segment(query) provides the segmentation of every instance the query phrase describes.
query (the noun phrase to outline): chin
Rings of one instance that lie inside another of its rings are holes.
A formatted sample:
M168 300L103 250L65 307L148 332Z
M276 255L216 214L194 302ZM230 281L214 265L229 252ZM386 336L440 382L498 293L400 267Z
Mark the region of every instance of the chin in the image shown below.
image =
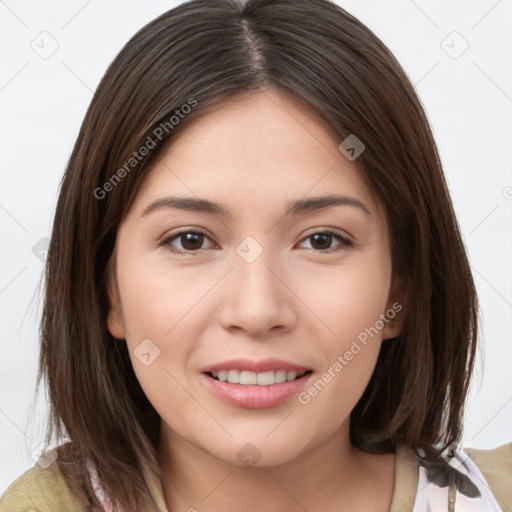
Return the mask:
M229 446L221 445L217 444L212 451L213 446L205 447L212 456L228 464L241 467L273 467L291 463L305 451L306 447L289 435L285 437L276 435L274 439L267 438L268 433L260 436L238 437L234 440L229 440Z

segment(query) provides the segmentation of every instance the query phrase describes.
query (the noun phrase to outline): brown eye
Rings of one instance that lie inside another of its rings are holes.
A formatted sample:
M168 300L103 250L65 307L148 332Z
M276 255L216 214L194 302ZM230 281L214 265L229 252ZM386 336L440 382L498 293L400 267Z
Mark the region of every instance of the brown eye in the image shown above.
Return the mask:
M165 239L160 245L168 247L172 252L179 253L193 253L198 251L203 248L204 240L209 239L206 234L200 231L182 231ZM179 242L182 247L176 247L175 242Z
M187 250L195 250L200 249L203 244L203 240L204 236L198 233L188 233L179 236L180 241L181 239L182 247Z
M311 239L311 243L312 249L318 252L332 252L344 249L353 246L352 242L347 238L334 231L329 230L315 233L303 239L303 241ZM336 239L340 241L339 247L331 248L332 241Z
M315 234L310 237L312 241L312 245L314 249L328 249L330 248L333 237L332 235L328 234Z

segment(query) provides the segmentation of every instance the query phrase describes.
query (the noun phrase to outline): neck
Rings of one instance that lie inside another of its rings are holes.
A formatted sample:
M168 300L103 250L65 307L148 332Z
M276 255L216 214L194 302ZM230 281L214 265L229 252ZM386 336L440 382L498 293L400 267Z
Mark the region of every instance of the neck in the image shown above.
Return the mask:
M216 458L163 426L159 451L159 462L164 476L162 486L169 511L181 510L206 512L235 510L276 512L284 510L301 512L358 510L388 511L392 499L394 483L394 454L375 455L362 452L349 443L348 425L338 431L326 441L298 455L291 460L275 465L266 467L237 465Z

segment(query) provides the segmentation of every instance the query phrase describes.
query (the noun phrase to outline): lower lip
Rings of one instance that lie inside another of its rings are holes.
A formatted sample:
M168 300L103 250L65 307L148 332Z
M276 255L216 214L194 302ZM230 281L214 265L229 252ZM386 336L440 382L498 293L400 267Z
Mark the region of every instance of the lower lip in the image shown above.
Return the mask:
M297 394L305 385L312 374L308 373L295 380L267 386L234 384L227 382L222 382L214 379L207 374L201 374L205 384L218 398L231 405L249 409L260 409L273 407L282 403L292 396Z

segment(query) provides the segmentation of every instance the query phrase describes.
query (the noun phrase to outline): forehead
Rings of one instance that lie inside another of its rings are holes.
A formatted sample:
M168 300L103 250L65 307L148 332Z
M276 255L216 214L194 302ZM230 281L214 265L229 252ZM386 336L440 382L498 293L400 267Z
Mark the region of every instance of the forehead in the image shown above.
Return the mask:
M149 202L167 195L197 196L232 206L231 210L242 212L253 203L255 208L278 206L280 211L294 199L338 194L355 199L367 206L368 210L377 209L374 199L364 182L355 163L348 160L338 150L339 141L330 129L301 100L274 90L269 90L233 98L215 106L192 123L163 149L146 177L133 207L141 214Z

